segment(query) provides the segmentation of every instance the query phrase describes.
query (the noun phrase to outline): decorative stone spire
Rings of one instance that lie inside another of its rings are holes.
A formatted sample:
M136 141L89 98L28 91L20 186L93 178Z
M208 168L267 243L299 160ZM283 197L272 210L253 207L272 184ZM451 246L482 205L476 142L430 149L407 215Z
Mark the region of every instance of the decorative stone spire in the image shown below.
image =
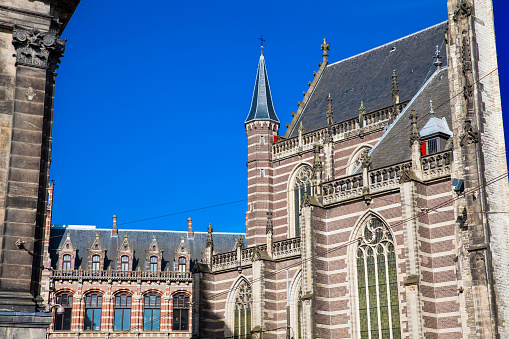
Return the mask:
M333 116L332 99L330 94L329 92L327 99L328 102L327 107L327 122L329 126L333 124Z
M323 44L321 45L321 49L323 52L323 62L324 64L328 63L328 52L330 46L331 45L327 44L325 37L323 40Z
M440 56L440 53L438 45L436 45L436 50L434 58L434 64L437 68L437 70L440 70L442 63L440 60L442 57L443 56Z
M269 209L269 211L267 213L267 218L266 233L268 234L270 231L271 233L273 232L273 228L272 217L273 212Z
M409 118L411 120L412 132L411 130L410 140L410 144L413 145L415 141L420 141L419 130L418 132L417 125L417 120L418 116L415 111L415 109L413 109Z
M212 235L213 229L210 223L209 224L208 229L208 233L206 243L207 248L209 246L213 247L213 239Z
M244 248L244 241L242 235L238 235L240 236L236 239L236 241L234 249L236 249L240 248L240 249Z
M247 123L257 120L267 120L275 122L279 124L279 120L275 112L273 105L267 73L263 52L263 44L262 47L262 51L260 56L255 84L250 111L245 121Z
M359 124L359 137L362 138L364 137L364 115L366 114L366 110L363 104L363 101L361 101L361 104L359 108L359 118L358 116Z

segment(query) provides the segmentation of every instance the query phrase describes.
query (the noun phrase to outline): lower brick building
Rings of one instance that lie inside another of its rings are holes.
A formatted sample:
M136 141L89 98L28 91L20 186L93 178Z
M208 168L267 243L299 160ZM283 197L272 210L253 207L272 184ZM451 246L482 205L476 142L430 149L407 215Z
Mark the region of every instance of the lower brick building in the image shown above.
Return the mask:
M324 40L320 66L286 128L284 136L279 135L280 122L273 107L263 49L260 57L251 107L245 125L247 136L248 205L246 215L247 247L206 257L193 276L194 301L200 311L193 315L193 333L195 338L392 338L509 338L509 211L507 205L509 190L498 79L492 5L490 0L448 0L448 21L340 61L329 63L329 44Z
M188 232L139 230L118 230L115 215L111 229L101 229L94 226L51 225L53 185L50 189L44 249L44 267L42 283L43 297L50 306L49 311L53 312L53 321L48 330L48 338L191 338L194 298L192 288L192 269L210 246L212 239L212 226L208 232L194 232L189 217ZM214 233L215 248L226 252L245 239L242 233Z

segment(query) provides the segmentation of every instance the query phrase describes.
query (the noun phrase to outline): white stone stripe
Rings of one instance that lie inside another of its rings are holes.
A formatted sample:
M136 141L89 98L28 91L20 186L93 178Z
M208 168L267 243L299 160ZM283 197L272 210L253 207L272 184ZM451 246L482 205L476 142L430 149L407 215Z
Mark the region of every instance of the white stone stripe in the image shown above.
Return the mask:
M424 296L421 295L421 299L424 301L438 303L443 302L458 301L458 297L456 296L448 297L436 298L432 298Z
M455 312L434 313L426 312L422 311L423 316L435 317L439 318L448 317L460 317L460 313L459 311Z

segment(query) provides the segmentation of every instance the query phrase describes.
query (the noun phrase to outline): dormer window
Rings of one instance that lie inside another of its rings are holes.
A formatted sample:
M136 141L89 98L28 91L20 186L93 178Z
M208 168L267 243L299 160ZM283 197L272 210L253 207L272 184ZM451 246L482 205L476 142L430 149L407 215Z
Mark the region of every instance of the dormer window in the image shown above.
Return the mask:
M125 255L121 257L121 271L129 271L129 257L126 255Z
M421 147L421 155L423 156L443 151L445 149L447 141L453 134L448 125L447 121L445 117L439 118L435 117L435 113L433 110L432 102L430 100L430 113L431 117L419 133L421 140L420 149Z
M92 270L95 271L99 271L100 269L100 255L93 255L92 260Z
M186 258L184 257L179 257L178 262L178 271L181 272L186 272Z
M150 271L153 272L157 272L158 270L158 258L155 256L151 256L150 259Z
M69 254L65 254L64 256L63 254L63 259L62 270L71 270L71 255Z

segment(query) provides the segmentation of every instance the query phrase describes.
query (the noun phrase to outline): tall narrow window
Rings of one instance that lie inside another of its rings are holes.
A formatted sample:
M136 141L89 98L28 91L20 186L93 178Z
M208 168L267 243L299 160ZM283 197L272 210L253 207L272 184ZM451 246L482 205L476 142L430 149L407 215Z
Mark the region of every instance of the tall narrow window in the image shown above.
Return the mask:
M158 331L160 326L160 320L161 300L160 296L154 295L148 295L144 297L144 330L149 331Z
M189 328L188 324L189 316L189 297L185 295L181 294L181 295L174 296L173 301L173 324L172 329L174 330L187 331Z
M251 339L251 317L252 301L251 288L248 283L244 281L239 285L238 290L238 294L235 301L234 326L234 339Z
M99 331L101 326L101 318L102 300L102 296L95 294L90 294L86 296L85 305L85 313L84 326L85 330Z
M131 308L131 296L124 294L119 295L115 296L115 303L114 326L114 330L130 330Z
M124 271L129 271L129 257L126 255L125 255L121 257L121 270Z
M293 206L294 214L293 216L295 236L296 237L300 236L300 227L299 218L300 206L305 194L312 195L312 169L307 166L301 169L297 174L294 181L293 188Z
M185 272L186 270L186 258L184 257L179 257L178 262L178 271L181 272Z
M158 258L155 256L151 256L150 259L150 271L153 272L157 272L158 270Z
M63 255L63 262L62 269L65 270L71 270L71 255L67 254Z
M359 310L360 332L361 338L390 338L397 339L401 338L398 295L396 262L393 238L388 228L379 219L371 219L364 229L364 237L359 241L357 251L357 275L359 302Z
M56 312L57 308L55 308L54 319L54 329L58 331L63 330L70 330L71 328L72 301L73 298L72 295L64 293L57 296L56 299L56 304L61 305L64 309L64 314L59 314Z
M100 269L100 256L98 255L93 255L92 258L92 270L97 271L101 270Z

